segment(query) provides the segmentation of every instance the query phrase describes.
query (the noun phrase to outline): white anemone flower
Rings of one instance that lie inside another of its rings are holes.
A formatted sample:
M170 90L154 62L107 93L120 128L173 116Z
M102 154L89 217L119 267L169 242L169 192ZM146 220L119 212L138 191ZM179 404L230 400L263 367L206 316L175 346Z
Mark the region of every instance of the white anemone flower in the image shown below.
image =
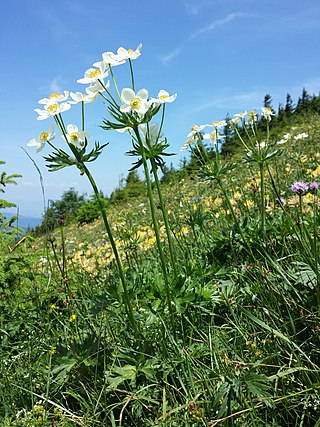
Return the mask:
M274 117L275 115L275 114L270 107L264 107L260 110L262 110L262 115L267 121L271 121L273 115Z
M148 99L148 92L145 88L140 90L136 93L130 88L124 88L121 93L121 99L123 103L120 107L120 112L128 113L132 111L142 115L146 113L152 103Z
M73 124L69 124L68 126L67 124L67 132L66 137L62 137L67 140L67 142L71 144L80 149L84 147L85 143L85 139L90 137L90 133L88 132L83 131L79 131L77 126Z
M125 60L121 60L115 53L111 52L105 52L102 54L102 58L104 63L107 67L112 66L117 66L125 63L126 62ZM99 66L99 63L95 63L94 66Z
M126 61L127 59L134 60L132 59L137 59L141 54L142 44L140 43L136 49L137 50L130 49L126 49L122 47L118 48L117 53L117 55L116 55L119 61Z
M192 138L197 134L203 130L204 128L208 126L207 124L203 125L195 125L195 124L191 127L191 131L192 132L188 133L187 137L192 137Z
M242 119L245 118L246 114L247 116L247 111L243 111L245 112L242 112L234 114L234 118L238 119Z
M72 99L72 101L69 101L71 105L72 104L76 104L81 102L85 103L89 103L94 101L98 96L98 92L94 93L93 92L89 93L75 92L70 92L70 96Z
M212 131L214 132L204 134L203 137L204 140L209 140L211 144L215 144L216 143L220 140L224 138L224 135L217 135L216 131Z
M59 103L63 102L67 100L69 96L69 91L64 91L62 94L58 93L53 93L48 96L48 98L44 98L39 100L38 103L41 104Z
M96 81L90 84L85 90L88 95L93 94L98 94L105 91L105 90L109 88L110 84L110 80L105 83L103 81L103 86L99 80Z
M27 143L27 146L36 147L36 153L37 153L43 149L46 143L46 142L51 141L55 138L54 128L54 124L51 124L48 131L46 132L42 132L39 136L38 138L34 138Z
M64 102L60 104L59 104L55 102L50 102L52 103L49 103L44 106L44 110L39 109L35 109L33 110L39 114L39 115L36 120L44 120L50 117L57 115L70 109L71 107L70 103L68 102Z
M169 103L174 102L177 96L177 94L171 95L166 91L162 89L163 90L160 90L157 96L157 98L151 98L151 101L154 103L158 104Z
M153 122L154 123L143 123L138 126L141 138L142 141L144 146L147 146L147 140L150 146L152 146L156 144L163 135L162 131L159 134L159 127L157 123Z
M84 77L80 79L77 80L78 83L85 84L90 84L95 82L98 80L102 80L109 75L109 70L105 68L107 67L103 61L96 64L99 66L96 68L91 68L85 71Z
M219 121L213 121L211 124L211 126L217 128L215 129L220 129L226 126L227 124L226 120L223 120Z

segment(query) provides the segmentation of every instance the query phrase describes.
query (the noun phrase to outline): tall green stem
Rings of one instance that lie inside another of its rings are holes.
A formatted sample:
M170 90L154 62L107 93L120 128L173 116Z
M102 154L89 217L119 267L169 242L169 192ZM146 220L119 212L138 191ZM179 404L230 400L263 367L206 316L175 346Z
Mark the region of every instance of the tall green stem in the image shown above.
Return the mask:
M167 301L171 320L172 326L173 328L174 320L171 301L171 294L169 281L166 264L160 237L159 225L157 220L156 209L154 200L152 192L152 186L144 146L139 133L138 129L134 129L134 132L140 147L145 176L147 184L147 188L152 218L156 240L164 279L167 297Z
M73 145L69 144L70 149L78 162L82 171L84 172L88 179L94 191L98 205L102 215L103 220L108 236L115 258L119 273L123 291L125 305L126 311L133 329L138 336L138 332L139 333L135 318L134 318L132 306L127 286L123 268L122 264L113 236L111 228L108 221L104 206L102 202L100 193L98 188L93 177L83 161L82 160L77 150ZM66 141L67 139L65 128L62 117L55 116L56 122L60 129Z
M105 210L105 208L102 202L100 193L94 179L85 164L82 163L82 168L88 179L94 191L96 198L98 204L102 215L103 220L108 236L115 258L118 269L123 290L124 297L126 309L130 322L135 332L138 332L136 321L133 315L132 305L130 299L123 268L121 260L115 243L111 229Z
M266 219L265 198L265 179L264 174L265 170L263 161L262 160L259 164L260 170L260 186L261 206L261 210L260 208L261 216L261 230L263 238L263 240L266 244L266 232L265 225Z
M171 232L168 219L167 212L163 198L160 184L157 172L157 169L154 158L151 158L152 172L154 177L157 190L161 209L165 226L168 241L169 249L170 256L175 278L177 278L176 260L176 256L172 239Z

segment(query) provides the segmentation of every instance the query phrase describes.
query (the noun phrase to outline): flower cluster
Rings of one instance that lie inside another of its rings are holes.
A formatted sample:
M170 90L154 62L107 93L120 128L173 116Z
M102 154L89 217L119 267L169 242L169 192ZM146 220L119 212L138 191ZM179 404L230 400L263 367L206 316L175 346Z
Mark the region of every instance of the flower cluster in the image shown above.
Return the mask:
M121 47L114 53L109 51L102 54L102 61L95 62L92 67L86 70L83 77L77 80L78 83L88 85L85 89L85 93L64 91L61 93L54 93L45 98L39 100L39 104L43 106L43 109L38 108L34 111L38 113L37 120L44 120L48 118L53 118L61 131L63 140L79 150L81 150L86 147L86 142L91 134L83 129L83 124L81 132L76 124L71 123L65 127L60 114L69 110L72 105L80 103L84 104L94 102L100 94L112 106L109 110L112 116L116 118L119 124L111 123L110 129L114 129L120 132L132 131L132 123L139 125L144 123L148 123L157 112L161 105L173 102L176 98L177 94L171 95L163 89L159 91L157 97L150 97L147 89L143 88L136 92L132 83L132 88L124 87L120 94L114 79L112 68L133 60L138 58L141 54L142 43L134 50ZM47 142L51 142L55 138L53 124L47 132L42 132L40 136L29 141L27 145L36 147L36 152L41 151ZM109 76L111 76L120 101L120 105L116 102L114 98L110 93L110 81L104 81ZM152 111L147 118L146 115L149 111ZM159 139L160 133L157 134ZM130 64L131 74L132 69Z
M319 183L315 181L314 181L309 184L304 181L295 181L291 186L291 188L292 192L297 193L295 194L301 195L305 194L309 189L311 193L316 194L317 194L319 186Z

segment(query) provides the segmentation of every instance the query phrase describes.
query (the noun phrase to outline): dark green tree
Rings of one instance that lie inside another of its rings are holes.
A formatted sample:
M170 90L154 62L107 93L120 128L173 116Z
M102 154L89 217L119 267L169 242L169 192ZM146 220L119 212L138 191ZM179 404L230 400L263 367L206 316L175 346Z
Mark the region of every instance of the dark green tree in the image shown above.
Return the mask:
M286 116L289 117L293 114L294 110L294 104L290 94L288 92L286 98L285 110Z

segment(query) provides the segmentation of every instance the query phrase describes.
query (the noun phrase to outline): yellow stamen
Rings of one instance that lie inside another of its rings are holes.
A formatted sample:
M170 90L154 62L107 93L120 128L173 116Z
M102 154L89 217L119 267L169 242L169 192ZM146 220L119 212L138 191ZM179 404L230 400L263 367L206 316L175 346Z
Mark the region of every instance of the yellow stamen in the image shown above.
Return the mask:
M56 104L52 104L47 107L47 110L48 112L53 114L58 112L59 110L59 104L55 103Z
M79 136L78 132L74 132L69 135L69 136L72 141L77 141L79 137Z
M128 54L130 54L134 53L134 50L130 49L127 50Z
M130 102L130 106L135 110L140 108L141 103L141 99L139 98L132 98Z
M168 98L168 95L161 95L159 98L160 100L164 100Z
M39 137L41 141L45 141L47 140L49 135L48 132L43 132L39 135L41 136Z
M101 71L98 69L91 71L89 75L90 79L91 78L97 77L101 75Z
M53 93L51 94L50 94L48 98L50 99L54 99L59 97L62 96L61 94L57 93Z

